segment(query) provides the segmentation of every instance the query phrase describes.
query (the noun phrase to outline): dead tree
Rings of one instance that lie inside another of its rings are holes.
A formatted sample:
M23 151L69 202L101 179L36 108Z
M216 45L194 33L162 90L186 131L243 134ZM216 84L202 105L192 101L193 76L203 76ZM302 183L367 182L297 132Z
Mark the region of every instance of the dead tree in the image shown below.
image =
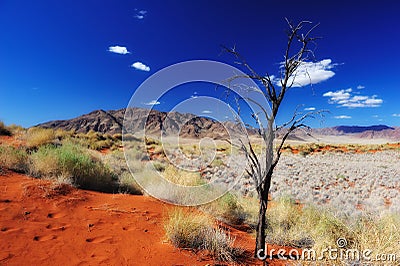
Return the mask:
M260 92L270 105L271 111L267 112L268 106L263 106L258 102L251 98L244 99L258 106L261 112L252 114L258 127L258 132L262 139L266 151L265 156L261 156L255 152L254 144L247 137L245 141L240 140L239 146L246 156L249 165L246 171L252 178L256 188L260 202L258 218L258 224L256 230L256 243L254 256L265 256L266 234L266 213L268 205L268 196L271 185L272 177L275 168L278 163L281 156L283 146L289 135L296 129L307 127L304 123L307 118L317 115L322 115L323 111L315 111L303 113L295 111L292 118L286 123L277 128L275 125L275 120L288 90L296 84L296 76L299 67L303 67L304 63L312 61L314 57L313 49L310 49L311 44L315 44L316 37L310 35L317 25L313 26L311 22L307 21L301 21L297 25L292 23L286 19L288 25L287 38L287 44L284 56L284 60L281 64L280 68L281 72L280 80L269 74L259 75L234 48L223 47L225 51L233 55L237 59L237 63L243 66L246 70L247 74L244 76L233 76L230 82L237 78L246 78L251 79L262 85ZM274 149L274 142L275 134L280 129L282 133L282 137L276 144ZM260 118L264 116L267 125L263 125Z

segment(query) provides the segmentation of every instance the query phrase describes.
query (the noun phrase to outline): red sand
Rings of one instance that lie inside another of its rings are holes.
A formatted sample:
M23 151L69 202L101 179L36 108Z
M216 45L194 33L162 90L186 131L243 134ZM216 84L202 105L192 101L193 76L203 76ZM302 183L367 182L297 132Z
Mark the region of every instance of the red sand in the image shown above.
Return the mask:
M0 265L11 265L162 265L204 265L208 263L199 261L201 258L188 251L180 251L164 241L163 225L163 215L170 206L148 197L117 194L105 194L75 189L55 192L50 189L51 183L15 174L0 176Z
M203 254L196 254L190 251L177 249L165 240L163 226L164 217L171 205L166 204L146 196L135 196L123 194L108 194L79 190L65 185L54 189L55 185L48 181L30 178L23 175L8 172L4 175L0 175L0 265L215 265L211 259ZM254 239L249 234L229 227L232 235L237 236L237 243L252 252L254 245ZM261 265L260 261L249 258L244 264L248 265ZM272 265L284 265L278 261L273 261Z

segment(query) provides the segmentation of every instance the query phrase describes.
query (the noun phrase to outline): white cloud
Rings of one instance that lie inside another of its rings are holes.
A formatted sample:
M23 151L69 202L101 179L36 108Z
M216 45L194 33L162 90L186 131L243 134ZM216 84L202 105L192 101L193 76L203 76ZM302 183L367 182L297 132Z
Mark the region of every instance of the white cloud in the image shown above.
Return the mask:
M345 89L334 91L330 91L323 94L324 97L329 97L329 104L336 104L342 107L354 108L375 107L380 107L384 100L379 99L377 95L368 96L362 95L355 95L351 88L344 90Z
M131 53L126 49L128 48L121 46L116 45L118 46L110 46L108 49L109 52L120 54L127 54Z
M372 98L366 99L365 102L367 105L380 105L384 102L383 101L382 99L376 99L377 96L375 95L371 97L374 97Z
M297 70L293 75L293 76L289 78L288 83L289 84L293 83L293 87L300 87L305 86L311 84L316 84L326 80L334 76L335 74L331 69L335 66L330 59L325 59L318 62L305 62L301 63ZM280 85L280 80L278 80L276 84ZM275 76L272 77L276 80ZM282 66L283 68L283 63Z
M339 90L334 92L330 91L323 94L324 97L330 97L330 101L336 102L343 101L349 99L351 91L345 90Z
M335 119L351 119L351 116L345 115L340 115L338 116L334 116Z
M153 100L151 101L143 104L148 105L159 105L160 103L160 102L156 100Z
M397 113L392 114L393 117L400 117L400 113L395 114Z
M209 110L203 110L202 113L205 114L210 114L213 112Z
M366 87L362 85L358 85L357 88L358 89L364 89Z
M144 19L144 18L147 13L147 11L145 10L141 10L135 9L136 13L134 16L136 18L142 20L140 19Z
M150 67L140 62L136 62L132 64L131 67L132 67L139 70L144 71L150 71Z
M378 118L380 116L376 115L372 115L373 118Z
M307 107L309 108L304 108L305 111L314 111L317 109L314 107Z

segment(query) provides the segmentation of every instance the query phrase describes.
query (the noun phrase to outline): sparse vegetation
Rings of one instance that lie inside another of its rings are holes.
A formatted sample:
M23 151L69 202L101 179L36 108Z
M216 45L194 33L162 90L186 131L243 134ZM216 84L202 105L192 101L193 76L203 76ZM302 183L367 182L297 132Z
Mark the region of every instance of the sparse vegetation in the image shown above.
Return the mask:
M117 148L115 147L120 145L120 139L116 138L113 138L111 135L107 134L102 134L98 132L92 130L85 134L81 133L75 135L77 136L73 140L77 142L81 145L86 147L90 149L97 150L108 149L110 148L115 149Z
M136 195L143 195L143 191L142 189L137 183L133 176L129 172L125 172L118 176L119 186L119 192L124 193L126 193Z
M399 150L400 143L373 144L335 144L313 143L307 143L303 144L293 145L287 144L281 149L284 151L294 153L298 153L304 156L315 153L322 153L331 152L344 153L342 152L351 153L364 153L391 150Z
M176 184L187 186L196 186L201 185L205 183L197 172L190 172L182 170L181 170L170 164L165 169L163 173L164 178Z
M230 192L228 192L218 199L202 206L200 206L200 209L211 215L217 219L228 224L233 225L238 225L242 224L245 220L248 214L242 206L239 201L238 197L234 195Z
M235 239L221 229L215 226L210 218L196 211L185 210L181 208L177 208L170 212L166 222L164 226L168 240L170 240L174 246L181 248L187 248L197 250L206 250L215 260L222 261L233 262L238 260L243 254L243 249L234 246Z
M136 181L130 172L127 165L122 151L113 151L113 152L104 156L104 163L108 165L113 172L118 178L119 187L119 191L123 193L127 193L132 194L139 195L143 194L142 188L138 185ZM131 163L130 165L133 172L138 172L143 171L144 166L140 159ZM132 150L136 151L135 149ZM140 153L135 153L138 154Z
M41 146L31 157L32 162L31 169L32 174L41 177L53 178L62 177L71 179L73 184L82 188L106 191L112 191L116 178L109 168L104 165L100 160L88 154L81 146L68 142L64 142L59 148L52 145Z
M54 143L56 138L55 131L52 129L48 129L36 127L31 127L33 128L29 128L26 134L26 145L30 148L37 148L43 145Z
M289 196L284 196L276 201L272 202L267 214L268 214L266 236L267 234L267 243L300 248L311 248L319 254L328 247L337 248L337 238L345 238L347 241L346 249L357 249L361 251L368 249L372 250L371 258L378 254L398 254L399 251L398 244L400 240L400 216L397 214L384 214L379 216L375 216L364 214L358 218L343 216L338 216L332 211L309 205L302 206L298 204ZM252 203L251 205L242 204L247 215L246 222L251 224L251 221L256 221L257 211ZM337 260L336 263L348 263L348 261L341 261Z
M22 148L16 148L12 146L4 145L0 145L0 169L3 168L16 171L17 172L21 172L23 173L27 171L28 167L28 155L24 149Z
M55 180L55 187L71 184L83 188L105 191L116 191L133 194L143 194L142 190L131 174L126 164L123 151L116 149L103 156L86 148L98 149L102 141L110 141L111 147L117 147L122 137L117 135L113 136L96 133L80 134L67 131L34 128L27 131L21 127L7 127L12 133L17 132L22 135L26 134L27 145L18 147L0 144L0 167L18 172L29 173L37 177ZM400 240L400 216L396 214L368 215L363 212L355 218L336 213L321 206L300 205L290 197L286 196L269 203L266 233L268 243L303 248L312 248L319 252L328 247L337 247L336 241L339 237L348 240L348 247L362 250L369 249L373 250L372 257L378 254L399 254L398 244ZM232 225L248 224L253 230L257 224L259 200L252 198L246 198L232 193L228 193L217 200L193 210L175 209L169 215L165 225L166 235L173 244L178 247L200 250L220 261L235 261L242 256L243 250L234 247L234 239L226 231L215 224L215 220ZM283 149L311 154L318 152L343 151L355 153L398 149L398 144L370 145L340 145L309 144L301 146L287 146ZM162 159L154 161L154 167L170 182L188 186L196 186L206 183L198 172L188 172L169 165ZM129 148L130 155L138 161L130 164L132 172L144 172L147 157L133 138ZM332 180L348 182L350 174L344 170L332 175ZM163 147L156 140L147 139L154 151ZM217 156L213 163L214 167L223 165L223 160ZM172 191L164 191L165 194L172 195ZM335 263L348 263L345 261L335 261ZM227 152L223 148L218 152ZM172 197L181 197L177 194ZM188 147L195 149L193 145Z
M220 158L215 158L212 162L211 164L214 168L215 167L223 166L225 164L223 160Z

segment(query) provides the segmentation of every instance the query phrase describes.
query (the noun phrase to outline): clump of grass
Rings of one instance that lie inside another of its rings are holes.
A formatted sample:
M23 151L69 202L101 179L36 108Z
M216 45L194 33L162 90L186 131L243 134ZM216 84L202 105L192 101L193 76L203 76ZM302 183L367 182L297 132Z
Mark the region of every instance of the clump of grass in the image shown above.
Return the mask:
M138 185L131 173L130 170L134 173L143 171L145 165L139 160L130 161L129 165L130 169L129 171L128 166L125 160L124 153L117 150L104 156L103 162L110 167L118 178L119 190L122 193L127 193L137 195L143 194L142 188Z
M286 196L281 198L269 208L267 212L267 227L266 234L268 243L289 246L295 246L298 241L305 236L303 235L304 231L299 228L298 226L300 222L300 211L299 207L295 205L293 200L289 197Z
M5 125L1 120L0 122L0 135L11 136L11 132Z
M55 132L55 136L58 140L62 140L71 138L75 136L75 132L74 130L70 130L56 129Z
M112 135L112 138L118 140L122 141L122 134L120 133L116 133Z
M334 211L310 205L301 206L288 196L283 197L270 203L267 213L267 227L266 234L268 243L273 244L303 248L311 248L316 251L316 254L320 254L329 247L338 248L337 241L340 237L347 240L346 249L355 249L361 252L368 249L372 251L371 258L375 258L376 254L398 254L399 251L398 244L400 240L400 215L396 214L384 214L380 216L373 216L365 213L356 218L335 215ZM250 220L256 221L258 208L255 208L256 204L241 204L245 212L249 214L246 218L246 223ZM329 263L353 263L346 258L341 261L339 256L336 261L331 260ZM396 263L400 262L398 258Z
M224 261L233 262L240 258L243 254L243 250L240 248L234 247L234 241L236 240L219 228L215 228L211 219L204 215L194 211L186 211L180 208L176 208L169 213L169 216L164 226L167 238L171 241L174 246L181 248L187 248L195 250L206 250L215 259L219 261Z
M400 214L391 214L387 213L377 217L365 216L359 219L355 224L354 229L357 246L359 250L364 250L368 249L372 250L371 258L375 258L379 254L397 254L397 260L388 263L400 263L400 258L398 255L400 251L399 245L400 241Z
M156 145L156 146L160 145L160 141L157 140L150 137L146 136L144 139L145 144L150 146L151 145Z
M202 180L199 173L197 172L190 172L182 170L181 170L170 164L165 169L163 173L164 178L172 182L173 183L186 186L196 186L204 184L204 180Z
M247 214L242 206L239 202L237 197L229 192L216 200L204 205L199 208L208 213L217 219L225 223L232 225L240 225L245 221Z
M201 153L201 151L197 144L193 144L195 145L180 145L180 150L183 151L181 152L187 156L199 156Z
M211 166L215 167L219 167L225 165L224 161L220 158L216 158L212 161Z
M56 137L55 132L53 129L48 129L37 127L31 127L33 128L29 128L26 134L26 143L27 147L32 148L37 148L43 145L54 143Z
M345 238L349 243L348 248L352 248L355 244L354 239L355 239L354 232L343 217L336 216L333 212L312 206L306 206L299 214L298 224L294 227L295 231L302 232L312 239L314 243L313 248L320 251L330 246L335 248L337 245L336 241L340 238Z
M345 238L349 241L350 245L354 245L354 234L349 225L345 223L344 219L340 217L336 217L332 212L312 206L301 206L296 204L294 200L287 196L285 196L273 203L267 212L267 228L266 233L268 243L303 248L312 248L319 252L330 246L335 247L338 238Z
M24 173L27 172L28 168L28 155L24 149L22 148L16 148L12 146L4 145L0 145L0 168L4 168L18 172Z
M120 134L116 134L112 135L108 134L103 134L99 132L95 132L94 130L90 130L89 132L85 133L80 133L76 134L73 132L69 132L68 130L67 134L69 134L73 136L72 140L77 143L83 146L93 150L99 150L106 149L117 150L122 144L122 135Z
M119 186L119 191L122 193L127 193L135 195L143 195L143 191L139 184L136 181L130 172L124 172L122 175L118 176Z
M64 142L62 146L56 147L52 145L41 146L38 150L31 155L31 173L39 177L56 178L62 176L71 180L71 183L82 188L104 191L108 191L112 190L116 180L115 176L108 167L107 167L98 159L92 156L81 146L68 142Z
M203 248L204 240L204 233L207 228L212 226L212 224L209 217L200 214L193 211L185 211L180 208L176 208L168 214L168 218L164 226L168 240L170 240L174 246L181 248L186 248L199 249Z

